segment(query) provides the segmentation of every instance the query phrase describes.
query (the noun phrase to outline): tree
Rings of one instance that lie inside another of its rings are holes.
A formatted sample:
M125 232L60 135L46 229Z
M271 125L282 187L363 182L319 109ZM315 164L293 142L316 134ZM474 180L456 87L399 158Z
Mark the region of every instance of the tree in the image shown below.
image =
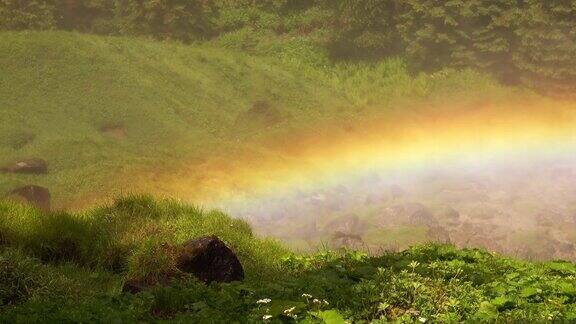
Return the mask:
M53 1L47 0L0 0L0 30L39 30L52 29L56 27L55 7Z
M126 34L139 35L151 35L158 38L165 39L177 39L186 42L207 37L212 34L211 21L211 12L213 8L210 2L203 0L115 0L116 11L121 22L121 32Z

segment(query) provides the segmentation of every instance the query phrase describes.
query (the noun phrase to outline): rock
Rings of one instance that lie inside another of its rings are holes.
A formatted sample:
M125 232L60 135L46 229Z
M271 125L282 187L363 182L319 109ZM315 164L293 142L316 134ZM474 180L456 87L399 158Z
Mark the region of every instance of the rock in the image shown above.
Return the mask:
M455 209L449 206L442 209L438 212L436 213L437 219L447 226L453 227L458 225L460 220L460 213Z
M116 139L123 139L127 137L127 132L126 128L123 124L119 123L108 123L110 124L105 124L100 127L100 133L105 136L108 137Z
M280 110L272 106L269 102L265 101L256 101L251 108L246 111L241 113L236 119L235 126L240 127L248 127L253 126L266 127L270 127L282 122L283 118L282 114Z
M329 223L325 226L324 230L328 232L335 233L340 232L348 234L357 233L361 233L365 231L367 226L357 215L353 214L348 215L339 217Z
M0 172L10 173L27 174L48 174L48 167L47 162L42 159L36 158L32 158L30 159L25 159L17 161L7 166L0 168Z
M44 211L49 211L51 207L50 201L51 197L49 190L43 187L38 186L34 185L29 185L12 190L8 195L11 198L15 198L19 200L23 200Z
M212 282L216 282L225 283L235 281L240 281L244 279L244 271L239 261L233 251L228 248L217 236L209 236L191 240L180 246L176 246L165 244L157 247L171 257L174 262L174 267L167 271L162 273L156 273L154 276L145 278L129 278L123 283L122 292L135 294L143 291L158 285L167 285L173 280L177 278L184 278L188 275L192 275L201 281L208 284Z
M397 205L388 209L389 212L393 220L394 220L398 223L406 223L410 225L427 225L429 226L438 224L432 213L428 208L423 205L419 203L407 203L403 204Z
M181 253L177 258L177 267L180 271L192 274L200 280L206 283L217 282L225 282L242 281L244 278L244 271L242 266L234 252L230 249L216 236L203 237L189 241L183 245Z

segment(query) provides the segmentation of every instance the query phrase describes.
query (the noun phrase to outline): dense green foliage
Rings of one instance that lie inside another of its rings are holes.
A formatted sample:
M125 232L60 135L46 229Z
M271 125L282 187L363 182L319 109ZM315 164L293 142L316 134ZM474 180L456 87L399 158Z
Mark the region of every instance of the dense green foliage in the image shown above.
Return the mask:
M55 7L50 1L40 0L36 1L8 0L2 0L0 3L0 30L46 30L55 28L57 20Z
M138 35L151 35L161 38L173 38L188 42L198 37L204 37L210 35L211 31L210 16L210 8L205 1L199 0L182 0L178 1L166 0L161 1L151 0L142 1L138 0L119 0L116 4L116 9L120 17L122 17L120 31L125 34Z
M393 54L405 56L413 65L413 69L436 70L449 66L454 68L473 67L490 71L506 82L516 84L520 83L536 85L541 89L569 91L573 87L576 75L575 67L576 21L576 5L571 1L519 1L505 0L483 1L423 1L419 0L403 1L388 0L382 1L365 0L347 2L340 12L341 20L346 21L338 48L343 55L358 56L357 52L345 53L349 49L373 56L380 56Z
M505 0L477 1L455 0L448 1L418 0L301 1L297 0L241 1L212 0L208 1L157 0L99 0L85 1L39 0L32 1L2 0L0 6L0 29L9 30L58 28L108 34L145 35L165 39L176 39L187 42L204 39L225 38L238 34L251 34L244 42L259 42L270 37L279 38L296 37L330 50L335 59L380 59L384 57L396 56L405 57L413 71L436 71L447 68L474 68L491 72L504 82L531 86L555 94L566 94L573 90L576 77L576 3L565 0L546 1L536 0L521 1Z
M563 262L532 263L513 260L479 250L458 250L450 246L422 246L398 253L387 253L374 257L356 252L321 252L308 256L293 254L273 242L255 238L246 224L217 212L206 212L171 201L155 201L146 197L133 197L81 214L44 214L23 206L0 202L0 238L0 322L23 323L37 322L146 321L171 320L193 322L257 322L270 315L269 322L292 322L305 319L309 322L342 323L344 319L353 322L380 322L394 319L404 322L443 321L576 320L576 265ZM180 243L192 238L209 234L219 235L237 253L246 270L247 278L243 283L205 285L190 277L184 276L135 295L120 293L124 279L160 276L173 269L160 248L165 243Z

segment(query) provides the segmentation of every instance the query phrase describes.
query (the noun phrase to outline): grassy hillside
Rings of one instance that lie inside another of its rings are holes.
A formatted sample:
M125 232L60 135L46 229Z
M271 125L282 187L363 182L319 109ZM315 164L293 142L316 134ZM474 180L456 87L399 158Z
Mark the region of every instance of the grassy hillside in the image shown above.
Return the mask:
M293 254L272 241L255 238L247 224L217 212L207 212L172 201L156 201L147 197L132 197L80 214L48 214L10 203L0 203L2 245L0 251L0 322L13 323L54 322L135 322L139 321L216 322L261 322L264 315L272 316L267 322L293 322L297 320L332 323L398 320L406 322L481 320L509 321L516 319L535 321L576 319L576 297L575 264L562 262L530 263L506 258L480 250L458 250L450 246L420 246L398 253L384 253L376 258L357 252L321 252L308 256ZM129 278L159 279L172 269L160 247L208 234L218 235L236 252L245 269L247 279L241 283L204 285L191 277L184 276L135 295L121 292L122 283ZM256 301L270 299L268 303Z
M300 130L317 127L318 122L337 123L394 111L408 110L418 104L437 105L453 102L466 103L503 100L510 93L485 76L469 71L411 76L401 60L395 59L371 65L330 64L324 54L299 41L276 41L266 55L254 56L228 49L230 43L224 39L207 44L188 46L167 42L155 42L128 38L102 37L62 32L1 32L0 40L0 165L29 156L48 160L50 171L48 176L2 176L0 193L31 182L50 188L57 207L84 206L88 202L143 188L150 192L161 186L162 173L177 173L180 168L200 165L215 157L232 165L239 154L264 155L267 149L255 142L281 133L288 138ZM264 110L253 109L263 102ZM190 182L200 182L200 174Z
M235 126L237 117L259 100L269 100L286 115L301 116L301 111L314 107L315 113L320 114L322 106L332 102L331 93L322 88L298 79L295 74L253 58L212 48L195 48L166 43L155 43L126 39L102 38L64 33L1 33L0 38L0 105L2 112L0 127L0 162L4 163L26 156L36 156L46 159L50 165L50 176L33 180L54 190L58 201L101 193L111 189L110 179L128 168L161 164L166 167L178 160L204 157L209 154L230 151L232 142L248 134ZM1 192L32 179L12 176L1 183Z

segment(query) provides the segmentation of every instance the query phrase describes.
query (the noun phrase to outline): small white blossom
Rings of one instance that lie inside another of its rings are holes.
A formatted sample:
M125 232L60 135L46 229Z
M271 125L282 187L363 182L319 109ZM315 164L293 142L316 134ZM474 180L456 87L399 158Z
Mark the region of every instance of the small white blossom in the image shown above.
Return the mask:
M325 305L329 305L328 301L327 300L323 300L323 302Z
M291 308L284 310L284 314L288 315L289 314L290 314L294 311L296 307L291 307Z
M426 323L428 321L427 318L421 317L420 318L419 316L418 321L422 323Z
M267 304L271 302L271 299L267 298L263 299L261 299L256 302L258 304Z
M309 294L305 293L301 295L303 296L302 297L308 298L312 298L313 296Z
M421 264L417 261L412 261L409 265L409 267L413 269L413 270L419 266Z
M312 303L313 302L315 304L319 304L322 302L318 299L313 299Z
M271 315L265 315L261 318L266 321L267 320L271 319L273 316Z

